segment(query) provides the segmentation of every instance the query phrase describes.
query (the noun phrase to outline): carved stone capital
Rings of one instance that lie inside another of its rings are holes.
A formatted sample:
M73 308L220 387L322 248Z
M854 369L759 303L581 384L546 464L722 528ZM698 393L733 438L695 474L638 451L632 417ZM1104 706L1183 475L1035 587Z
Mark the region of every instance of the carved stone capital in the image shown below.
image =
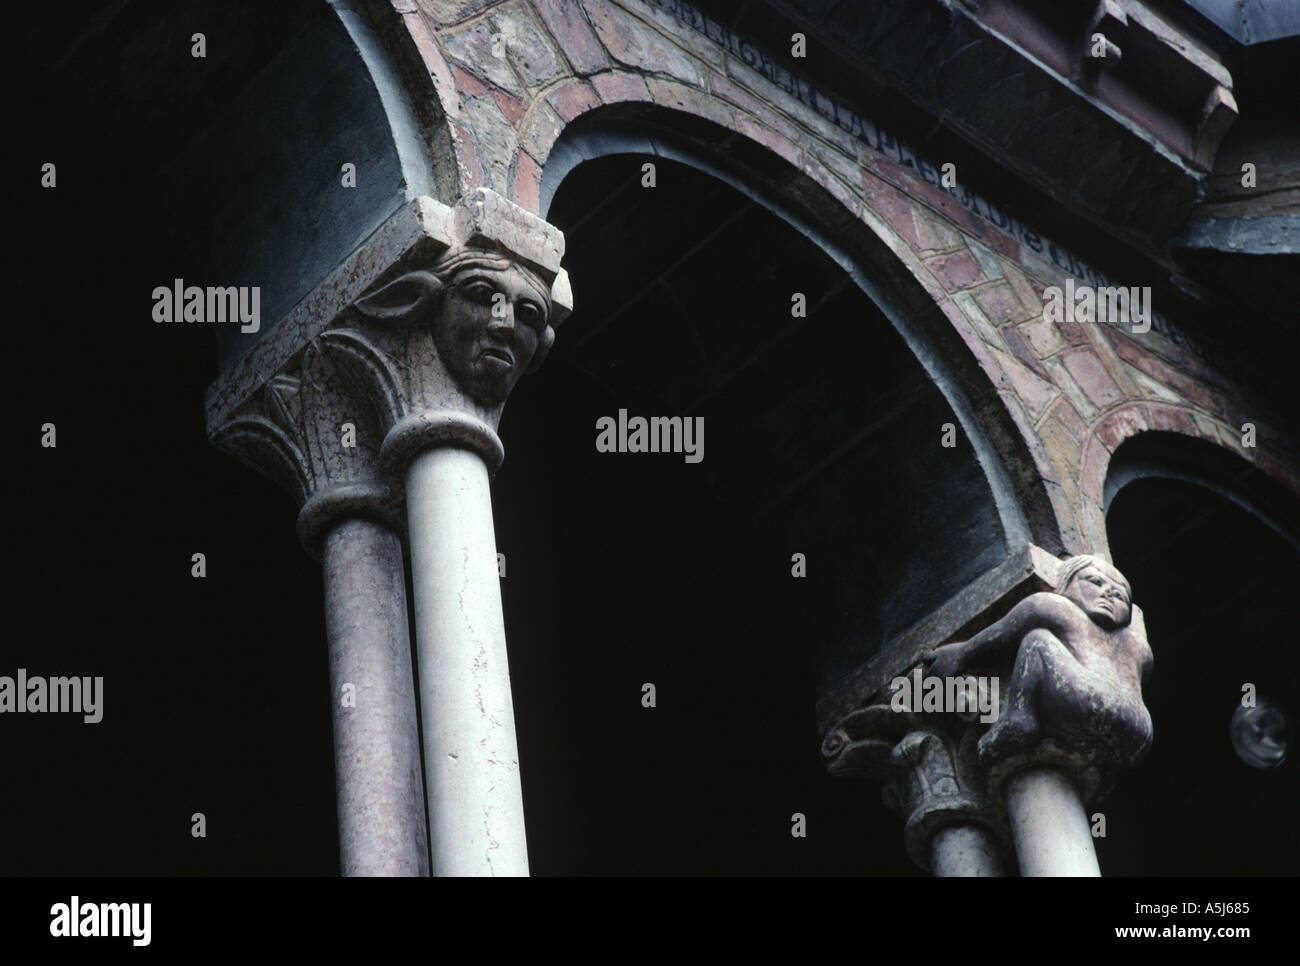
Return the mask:
M324 537L330 523L340 515L367 516L393 523L396 508L388 487L381 482L378 471L382 432L364 395L366 389L352 378L345 362L328 339L317 338L209 434L212 442L224 451L276 481L293 495L300 505L297 527L301 542L311 555L319 557Z
M1010 839L1005 817L986 794L984 776L976 755L976 731L966 727L957 735L944 731L910 732L894 747L890 759L892 779L885 787L885 802L905 817L904 843L910 857L923 868L930 869L931 841L936 833L947 826L980 825L989 833L1000 852L1010 854Z
M1149 749L1153 735L1152 721L1142 697L1142 684L1153 663L1141 610L1132 604L1129 582L1103 559L1085 554L1061 563L1054 591L1032 594L968 640L945 645L927 654L930 675L947 676L975 667L992 669L1002 683L999 715L979 741L979 759L988 772L989 794L1000 799L1007 779L1026 769L1047 765L1069 775L1086 806L1106 794L1118 770L1136 764Z
M305 545L316 550L327 523L339 512L389 516L400 503L404 468L412 456L428 446L449 445L472 449L494 472L504 456L496 431L505 401L520 375L540 366L555 339L555 329L572 311L568 276L560 266L565 240L556 228L487 189L477 189L450 208L430 198L417 198L403 207L265 337L225 370L207 392L208 434L213 443L285 485L303 506L298 525ZM349 421L355 428L354 446L342 447L341 425Z
M1004 855L1010 855L1010 839L1005 816L998 803L988 796L986 776L978 761L977 747L980 731L967 714L949 716L897 710L889 704L875 704L854 712L839 723L823 738L822 755L831 773L873 778L883 784L883 802L905 819L904 842L909 855L922 869L931 869L931 842L936 833L947 827L978 825L988 833L994 848Z

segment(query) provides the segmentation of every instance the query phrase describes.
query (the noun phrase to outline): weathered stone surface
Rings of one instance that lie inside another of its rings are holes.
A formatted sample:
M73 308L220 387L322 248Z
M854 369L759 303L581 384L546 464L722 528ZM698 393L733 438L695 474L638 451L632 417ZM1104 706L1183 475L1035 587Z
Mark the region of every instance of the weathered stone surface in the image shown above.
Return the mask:
M984 280L977 264L970 252L964 249L951 254L936 256L925 261L926 266L939 280L949 292L962 291Z
M589 82L570 82L548 94L547 99L552 108L566 124L586 111L601 105L601 99Z
M551 148L563 129L564 123L546 100L538 100L533 102L528 116L522 125L519 134L520 147L540 163L544 163L549 154Z
M1070 777L1059 769L1050 767L1032 767L1016 773L1008 780L1006 790L1007 810L1016 846L1018 863L1023 877L1065 876L1076 877L1099 877L1100 873L1086 813Z
M721 74L713 74L710 78L711 89L714 94L752 116L762 121L764 125L773 129L790 141L797 141L804 135L799 127L768 104L755 97L738 84Z
M506 56L525 86L531 88L542 86L562 73L563 65L550 43L524 3L518 2L500 8L491 15L490 21L504 46Z
M1001 344L1001 340L996 329L984 313L970 293L964 292L957 292L951 300L960 308L967 319L974 325L982 340L992 346L997 346Z
M910 730L891 750L888 769L891 777L885 791L885 801L905 818L904 843L914 862L938 876L953 875L1000 876L1002 867L1001 853L1006 847L1005 819L984 792L984 779L976 759L974 728L960 729L960 738L941 726L931 726L933 730ZM962 831L958 837L942 835L953 828Z
M419 6L429 17L435 26L451 25L467 19L484 10L493 6L503 0L418 0Z
M1040 359L1053 355L1066 348L1067 344L1061 336L1059 332L1051 322L1038 317L1020 325L1018 329Z
M993 284L981 287L973 293L977 301L989 319L996 324L1022 321L1026 316L1026 310L1016 297L1012 288L1006 282L997 282Z
M798 167L802 153L798 145L784 137L780 133L757 122L742 114L737 116L736 122L738 130L753 141L764 146L789 163Z
M1092 404L1100 410L1123 400L1124 396L1115 381L1102 364L1095 353L1088 349L1080 349L1063 354L1060 358L1064 366Z
M991 347L999 365L1006 374L1016 393L1023 402L1032 420L1037 420L1056 396L1054 387L1007 353Z
M982 273L988 280L996 280L1004 277L1004 273L999 260L990 249L971 238L966 238L965 241L968 248L979 264Z
M492 23L482 22L444 35L443 40L450 57L454 60L498 87L517 96L522 95L524 89L506 57L505 43Z
M429 869L413 673L411 663L402 544L397 535L383 523L357 518L341 520L325 538L322 559L324 573L326 630L328 635L342 871L345 876L428 876Z
M1041 763L1068 769L1085 802L1104 791L1116 769L1132 766L1144 756L1152 740L1152 722L1142 698L1142 684L1154 663L1140 610L1132 605L1128 581L1101 558L1083 554L1063 562L1055 592L1033 594L1020 602L1005 616L966 641L945 645L930 652L929 674L944 678L975 668L1004 668L1009 656L1014 661L1001 715L979 742L980 759L990 770L991 793L1000 794L1004 780L1022 768Z
M526 838L506 643L502 616L488 470L479 454L454 446L434 446L413 456L406 474L412 577L424 744L426 795L434 876L524 876L528 874Z
M668 74L698 88L705 87L705 72L703 67L683 51L618 7L603 0L589 0L585 5L588 16L602 44L615 61L650 74Z
M1130 405L1109 414L1096 428L1096 435L1106 447L1113 452L1126 439L1148 428L1148 423L1142 410L1137 405Z
M515 128L491 96L463 97L464 116L471 125L474 133L478 157L485 162L485 173L488 187L501 194L508 194L508 171L510 163L516 152L516 135Z
M1050 378L1038 358L1025 342L1017 328L1008 324L1000 327L999 331L1008 347L1019 361L1045 380Z
M1082 443L1086 435L1087 429L1075 408L1067 398L1062 398L1053 406L1052 411L1054 419L1067 430L1076 443Z
M552 0L534 0L534 9L558 44L560 49L578 75L582 76L598 72L609 67L609 60L586 20L580 3L557 3Z
M517 157L512 199L517 204L529 211L535 212L540 208L539 197L542 170L530 156L522 152Z
M655 102L669 109L681 111L711 120L728 130L733 129L735 125L733 113L725 102L707 95L696 89L676 82L650 78L646 83L652 98Z
M1083 392L1073 377L1060 360L1060 356L1043 359L1043 363L1053 382L1073 406L1085 423L1090 423L1097 415L1098 409Z

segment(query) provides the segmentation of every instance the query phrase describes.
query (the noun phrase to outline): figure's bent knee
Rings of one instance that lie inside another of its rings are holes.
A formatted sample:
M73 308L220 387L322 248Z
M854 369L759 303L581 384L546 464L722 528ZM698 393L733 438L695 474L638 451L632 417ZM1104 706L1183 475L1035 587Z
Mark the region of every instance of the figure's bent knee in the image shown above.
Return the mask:
M1061 640L1049 630L1038 628L1030 631L1022 638L1017 653L1016 664L1033 666L1034 663L1051 664L1068 655L1069 651Z
M1065 646L1061 640L1049 630L1042 628L1035 628L1027 633L1022 639L1020 646L1020 652L1030 649L1051 651L1056 650L1065 650Z

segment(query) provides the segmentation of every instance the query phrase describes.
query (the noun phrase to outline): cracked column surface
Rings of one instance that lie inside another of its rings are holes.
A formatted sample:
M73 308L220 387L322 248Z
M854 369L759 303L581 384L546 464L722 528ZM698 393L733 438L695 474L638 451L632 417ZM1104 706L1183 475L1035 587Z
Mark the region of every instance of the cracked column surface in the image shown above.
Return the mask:
M300 502L297 530L304 549L322 562L334 743L341 871L344 876L426 876L429 872L427 836L421 798L419 741L401 546L390 491L379 479L378 451L383 434L364 408L365 385L349 377L347 358L329 340L313 340L261 382L236 406L209 415L209 435L216 446L283 484Z
M445 447L426 450L411 460L406 482L408 522L412 551L413 592L426 765L428 817L435 875L528 875L522 798L487 467L479 456L465 449Z
M1032 767L1019 771L1006 781L1004 791L1009 819L1016 846L1021 875L1027 877L1057 876L1074 877L1100 877L1100 871L1086 813L1078 792L1068 774L1055 767Z
M428 876L429 865L421 790L420 757L406 608L405 583L401 539L383 523L352 517L336 523L325 538L322 558L333 711L341 864L344 876ZM353 700L345 702L341 697L350 685Z
M496 431L507 397L523 373L541 364L572 304L567 275L560 266L565 239L553 225L482 187L449 206L423 195L408 202L260 341L229 367L207 392L208 432L216 444L277 476L300 498L299 534L308 550L324 558L334 688L355 684L356 707L335 711L344 868L348 874L395 874L423 868L430 851L434 875L527 875L526 841L489 484L505 453ZM424 733L425 817L418 814L418 756L399 544L387 526L399 524L405 499L414 599L419 693Z
M424 743L425 795L434 876L528 875L522 795L489 482L505 455L496 431L508 395L524 372L541 365L571 304L567 276L560 267L564 236L547 223L484 188L476 190L449 209L432 208L427 235L396 270L354 302L355 315L331 334L373 380L386 432L379 455L388 486L404 493L410 551L418 682Z

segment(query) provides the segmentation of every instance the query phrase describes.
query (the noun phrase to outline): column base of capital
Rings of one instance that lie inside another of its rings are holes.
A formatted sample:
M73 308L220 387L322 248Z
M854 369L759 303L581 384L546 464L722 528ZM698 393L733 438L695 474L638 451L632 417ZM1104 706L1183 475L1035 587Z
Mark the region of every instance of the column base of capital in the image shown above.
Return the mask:
M989 796L995 801L1004 801L1007 783L1019 773L1032 768L1049 767L1068 775L1077 790L1081 802L1087 807L1104 797L1114 784L1113 770L1105 767L1086 751L1067 747L1050 740L1045 740L1031 748L1003 756L990 762L987 755L981 755L982 764L987 768L987 787Z
M365 518L378 520L400 534L403 530L389 486L374 481L342 484L329 487L314 494L304 503L298 514L296 528L300 542L306 552L319 562L323 556L325 539L330 529L342 518Z
M483 460L490 474L495 474L504 460L504 447L494 428L478 417L454 410L433 410L418 413L405 417L390 429L383 442L379 454L381 471L394 488L404 487L406 469L417 454L425 449L448 446L472 450Z

